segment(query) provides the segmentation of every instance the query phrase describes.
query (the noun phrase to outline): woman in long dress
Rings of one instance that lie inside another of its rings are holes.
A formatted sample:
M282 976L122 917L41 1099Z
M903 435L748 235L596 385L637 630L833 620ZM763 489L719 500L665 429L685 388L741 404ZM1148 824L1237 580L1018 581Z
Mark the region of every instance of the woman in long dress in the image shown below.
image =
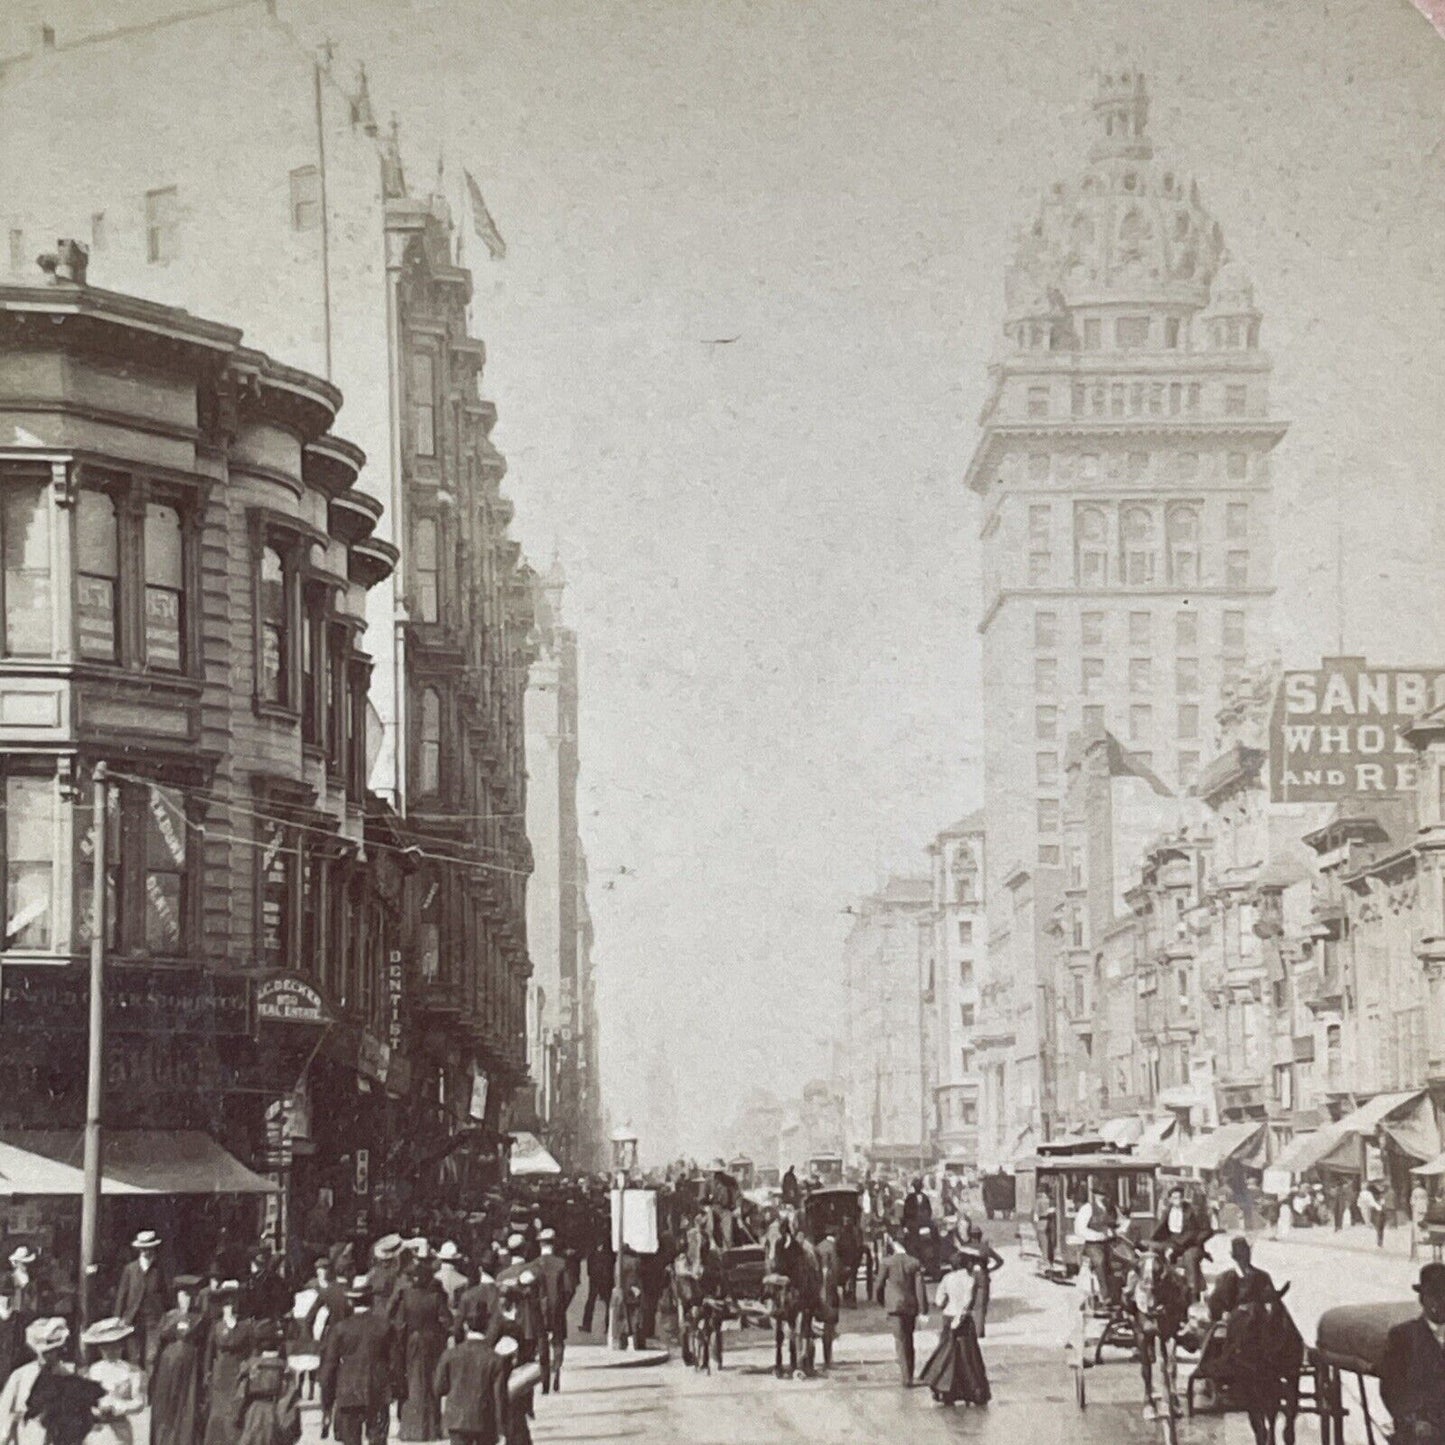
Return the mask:
M395 1333L406 1390L399 1411L399 1439L412 1442L433 1441L442 1437L440 1406L434 1385L437 1364L447 1344L452 1321L444 1293L425 1264L415 1263L404 1285L393 1296L389 1312Z
M117 1317L96 1321L82 1333L81 1344L98 1349L100 1357L86 1371L87 1377L105 1392L95 1407L95 1422L85 1437L86 1445L133 1445L134 1435L131 1417L143 1412L147 1403L144 1377L138 1367L123 1358L122 1344L133 1332L133 1328Z
M202 1382L205 1318L196 1308L196 1278L185 1275L175 1281L176 1307L163 1316L159 1330L159 1347L151 1378L150 1393L151 1406L149 1445L197 1445L202 1419Z
M233 1281L226 1281L220 1293L220 1317L210 1329L206 1343L206 1379L208 1403L204 1445L236 1445L236 1430L234 1416L236 1385L243 1365L252 1353L253 1335L251 1323L240 1319L238 1312L239 1286Z
M990 1391L971 1310L980 1279L987 1279L987 1265L975 1262L971 1267L954 1267L939 1282L935 1301L943 1316L939 1342L923 1369L920 1379L929 1386L936 1402L950 1405L960 1401L975 1405L986 1405L990 1399Z
M980 1340L985 1337L987 1315L991 1294L991 1274L1003 1266L1004 1260L991 1245L985 1242L982 1226L972 1225L967 1230L966 1243L958 1252L956 1264L965 1269L976 1279L970 1313L974 1322L977 1336Z
M233 1406L233 1418L239 1445L295 1445L301 1434L299 1384L295 1375L289 1368L283 1352L283 1331L276 1322L266 1321L256 1326L255 1341L257 1352L242 1368L237 1382Z

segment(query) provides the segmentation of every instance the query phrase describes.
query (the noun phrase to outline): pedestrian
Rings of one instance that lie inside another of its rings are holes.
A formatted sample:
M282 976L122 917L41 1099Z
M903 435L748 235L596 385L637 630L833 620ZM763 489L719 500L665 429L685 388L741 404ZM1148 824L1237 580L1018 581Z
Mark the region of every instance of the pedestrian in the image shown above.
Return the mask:
M1369 1184L1363 1181L1356 1197L1356 1209L1362 1224L1373 1228L1375 1224L1376 1206L1375 1197Z
M10 1377L11 1373L31 1356L25 1341L26 1322L13 1312L11 1296L0 1286L0 1385Z
M243 1367L237 1379L232 1406L237 1445L296 1445L302 1433L299 1381L288 1367L283 1351L284 1332L280 1322L268 1319L258 1323L255 1330L256 1353Z
M323 1437L333 1430L340 1445L386 1445L393 1396L394 1338L384 1317L374 1312L374 1296L370 1276L357 1276L347 1292L351 1313L328 1331L323 1347L320 1368Z
M1393 1186L1386 1182L1377 1181L1375 1185L1377 1204L1375 1219L1377 1247L1382 1248L1386 1229L1393 1226L1396 1202Z
M438 1363L433 1384L435 1392L442 1400L442 1423L452 1445L496 1445L507 1435L509 1410L508 1369L505 1358L485 1340L489 1320L474 1315L463 1321L463 1338L445 1351Z
M1445 1264L1433 1262L1423 1265L1414 1288L1420 1299L1421 1315L1390 1328L1379 1370L1381 1398L1393 1418L1396 1441L1431 1445L1445 1438L1445 1348L1441 1342L1445 1334Z
M616 1336L614 1347L642 1349L644 1344L643 1329L642 1285L639 1256L632 1246L624 1242L617 1262L616 1279L611 1305L610 1334Z
M170 1290L158 1258L162 1240L155 1231L146 1229L131 1240L135 1258L126 1265L120 1277L112 1313L132 1327L133 1332L127 1339L127 1356L148 1373L153 1366L159 1343L159 1325L170 1304Z
M951 1405L960 1401L973 1405L986 1405L990 1398L990 1389L977 1337L975 1322L976 1296L981 1284L988 1282L988 1265L977 1254L969 1254L940 1281L934 1298L943 1315L938 1343L919 1377L929 1386L935 1403Z
M438 1266L434 1277L446 1297L449 1309L455 1311L461 1295L470 1282L467 1275L460 1267L463 1263L461 1251L455 1242L448 1240L441 1245L436 1256Z
M1427 1238L1427 1217L1430 1203L1429 1192L1423 1180L1417 1179L1412 1187L1409 1198L1411 1227L1410 1258L1415 1260L1420 1243Z
M87 1445L133 1445L134 1436L132 1418L145 1410L147 1402L145 1379L138 1367L123 1358L123 1345L132 1332L132 1327L119 1318L107 1318L94 1323L81 1334L81 1344L98 1351L100 1357L87 1370L87 1377L101 1387L104 1393L95 1407L96 1422L86 1437Z
M879 1272L876 1299L888 1316L893 1335L901 1382L906 1387L912 1386L915 1366L914 1330L920 1321L926 1325L928 1321L928 1304L921 1266L899 1240L889 1239L892 1251Z
M207 1411L204 1445L235 1445L235 1434L231 1407L236 1383L241 1367L250 1356L253 1344L252 1323L240 1317L241 1290L238 1280L223 1281L218 1293L219 1317L207 1333L205 1371Z
M977 1337L981 1339L985 1337L987 1316L991 1295L991 1275L1003 1266L1004 1260L992 1246L985 1242L982 1227L975 1224L969 1228L967 1246L960 1254L957 1264L969 1271L974 1280L970 1310Z
M598 1219L594 1224L594 1234L586 1259L588 1290L581 1322L582 1330L590 1333L593 1328L594 1309L600 1303L602 1311L602 1332L607 1333L610 1317L611 1297L614 1286L616 1262L610 1236L610 1223Z
M161 1319L158 1351L149 1386L150 1410L149 1445L198 1445L202 1416L205 1319L197 1307L196 1294L199 1279L195 1276L180 1276L175 1280L176 1306Z
M433 1385L437 1364L446 1347L453 1320L446 1298L428 1263L418 1257L412 1265L408 1277L394 1295L387 1315L397 1346L401 1387L399 1418L399 1438L404 1441L432 1441L440 1436L440 1409Z
M397 1286L401 1271L400 1257L402 1249L401 1235L391 1233L377 1240L373 1246L371 1267L369 1275L372 1295L372 1308L383 1313L389 1306L391 1298Z
M33 1248L22 1244L11 1253L8 1260L9 1267L5 1283L12 1302L12 1309L19 1318L21 1330L31 1321L48 1313L48 1300L42 1299L41 1286L35 1272L39 1257Z
M541 1311L541 1352L538 1359L542 1369L542 1387L544 1395L560 1388L561 1373L567 1335L567 1315L576 1288L568 1263L555 1252L556 1237L553 1229L544 1228L539 1237L540 1254L534 1266L538 1281L539 1303Z
M824 1226L822 1239L816 1248L819 1283L817 1318L821 1326L823 1364L826 1369L832 1366L833 1347L840 1318L842 1266L840 1260L836 1228L830 1224Z
M34 1358L14 1369L0 1389L0 1445L46 1445L46 1428L35 1415L32 1398L38 1384L42 1386L42 1400L47 1377L64 1369L61 1355L69 1339L69 1326L60 1318L43 1318L32 1322L25 1328L25 1343Z

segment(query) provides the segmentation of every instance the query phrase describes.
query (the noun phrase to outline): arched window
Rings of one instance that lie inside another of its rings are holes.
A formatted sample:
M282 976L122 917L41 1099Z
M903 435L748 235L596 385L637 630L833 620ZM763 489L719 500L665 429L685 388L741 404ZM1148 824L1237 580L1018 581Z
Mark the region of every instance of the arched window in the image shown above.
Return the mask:
M419 714L417 773L419 793L423 795L436 794L440 788L440 770L442 738L440 693L434 687L428 687L422 690Z
M1194 587L1199 584L1201 522L1198 508L1192 505L1174 505L1169 508L1167 520L1167 534L1170 584L1174 586Z
M1095 507L1081 507L1076 514L1076 576L1078 585L1089 587L1102 587L1108 582L1108 519L1102 509Z
M1145 507L1131 506L1124 509L1121 520L1123 555L1122 576L1126 585L1137 586L1150 585L1156 580L1157 524L1153 512Z

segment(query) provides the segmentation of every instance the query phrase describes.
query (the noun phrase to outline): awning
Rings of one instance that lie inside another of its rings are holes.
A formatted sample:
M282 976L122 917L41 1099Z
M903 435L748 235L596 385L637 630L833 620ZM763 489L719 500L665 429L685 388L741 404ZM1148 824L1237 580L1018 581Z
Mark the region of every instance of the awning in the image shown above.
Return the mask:
M1445 1175L1445 1151L1423 1165L1412 1168L1411 1173L1418 1176L1434 1176Z
M1330 1166L1352 1172L1357 1170L1360 1160L1353 1151L1357 1140L1374 1136L1389 1115L1402 1112L1410 1105L1419 1105L1425 1097L1422 1091L1378 1095L1339 1120L1314 1132L1297 1137L1274 1164L1276 1170L1298 1176L1315 1167Z
M1163 1163L1172 1162L1176 1151L1169 1141L1175 1136L1178 1125L1177 1118L1171 1117L1153 1119L1145 1125L1135 1148L1136 1155L1142 1159Z
M1259 1167L1263 1162L1263 1151L1258 1148L1265 1125L1259 1121L1238 1121L1223 1124L1209 1133L1195 1137L1181 1148L1178 1161L1181 1166L1202 1171L1218 1171L1227 1160L1239 1158L1248 1165ZM1260 1156L1257 1161L1252 1158L1257 1151Z
M107 1195L186 1195L278 1193L277 1185L243 1165L210 1137L198 1131L123 1130L102 1133L102 1194ZM71 1131L12 1131L0 1135L0 1197L31 1196L80 1196L83 1191L83 1132Z
M1170 1109L1183 1110L1206 1107L1212 1100L1191 1085L1178 1085L1166 1088L1160 1091L1157 1097L1159 1105Z
M1138 1142L1144 1133L1144 1122L1135 1115L1128 1115L1107 1119L1101 1124L1098 1133L1104 1142L1118 1146L1130 1145Z
M525 1131L514 1131L508 1171L514 1176L543 1175L556 1175L562 1172L560 1165L535 1135Z
M1442 1142L1433 1107L1428 1096L1422 1095L1412 1107L1381 1123L1380 1129L1405 1156L1418 1160L1434 1159L1441 1151Z

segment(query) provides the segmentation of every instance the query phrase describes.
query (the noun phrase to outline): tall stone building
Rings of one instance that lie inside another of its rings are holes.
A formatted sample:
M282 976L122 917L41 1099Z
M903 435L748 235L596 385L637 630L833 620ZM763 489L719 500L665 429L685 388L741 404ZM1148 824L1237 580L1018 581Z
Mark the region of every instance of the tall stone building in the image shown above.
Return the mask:
M1098 78L1087 166L1080 175L1051 185L1020 237L1006 280L1005 340L966 480L981 502L985 820L991 857L988 915L999 945L1011 951L1009 1010L1026 1014L1041 1005L1036 949L1012 927L1025 874L1030 892L1057 886L1062 852L1063 745L1080 726L1104 726L1169 789L1187 789L1211 746L1210 730L1226 683L1268 647L1268 611L1273 590L1270 453L1286 430L1269 412L1270 360L1260 348L1260 319L1250 283L1185 173L1153 153L1144 76L1118 66ZM1047 1126L1049 1082L1014 1043L1014 1079L1001 1082L1003 1124ZM984 1032L1019 1037L1019 1019L1012 1019ZM1040 1025L1024 1017L1025 1036Z

